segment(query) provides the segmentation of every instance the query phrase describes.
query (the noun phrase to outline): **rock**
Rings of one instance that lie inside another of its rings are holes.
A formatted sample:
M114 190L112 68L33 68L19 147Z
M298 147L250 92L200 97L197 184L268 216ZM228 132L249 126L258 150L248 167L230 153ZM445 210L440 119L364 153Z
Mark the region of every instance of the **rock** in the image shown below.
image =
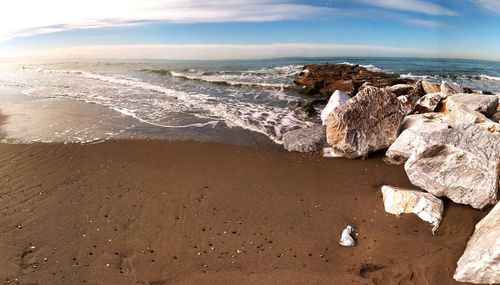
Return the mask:
M323 125L325 125L327 119L333 110L346 102L350 99L350 97L342 91L336 90L330 98L328 103L321 113L321 118Z
M484 115L469 108L465 105L458 105L454 106L450 113L450 125L454 127L461 125L470 125L478 123L483 123L489 120Z
M415 214L423 220L428 222L433 225L432 231L433 235L438 228L442 219L442 215L444 207L442 201L431 194L419 191L415 191L407 189L398 188L390 186L382 186L381 190L383 195L384 207L386 212L393 214L397 216L404 213L411 213Z
M440 92L442 93L443 98L445 98L448 96L461 93L464 92L462 87L458 84L451 82L443 81L440 88Z
M324 87L319 90L320 94L324 95L328 94L329 95L338 90L340 90L345 93L349 94L352 96L356 94L357 86L356 86L354 81L352 80L345 80L342 79L338 80L330 80L325 82Z
M423 133L430 133L448 128L448 117L442 113L426 113L424 114L412 115L405 117L401 128L403 131L389 148L386 153L386 157L385 161L391 164L401 165L405 163L420 141L419 138Z
M467 204L480 210L489 204L497 203L497 193L499 182L500 152L500 135L490 133L479 126L475 125L465 126L461 125L453 129L446 129L431 133L422 134L415 150L411 155L405 165L406 173L413 184L439 197L446 196L456 203Z
M400 95L402 96L398 96L397 98L400 102L402 105L403 110L407 115L413 112L414 106L414 104L410 98L409 99L410 95Z
M401 103L394 94L386 90L368 86L344 104L336 108L327 119L327 141L335 150L341 153L348 158L366 158L370 152L386 148L390 146L398 136L399 130L405 114Z
M309 118L315 116L318 110L319 109L323 109L318 106L323 106L327 104L328 100L323 98L314 98L314 99L306 101L301 109L303 113L305 118Z
M499 123L500 121L500 111L497 111L496 113L491 116L491 120L497 123Z
M313 127L298 129L287 132L283 135L283 140L284 148L289 151L306 152L312 152L317 150L321 148L325 142L325 130L323 126L313 126Z
M406 84L398 84L385 88L389 91L393 93L398 96L411 94L410 93L415 89L415 87L414 85Z
M422 113L433 112L436 108L441 100L443 98L441 93L429 93L420 98L416 103L416 105L414 109L415 113Z
M303 70L293 82L299 86L299 91L304 94L316 96L323 96L328 98L334 91L339 90L349 95L354 95L358 92L360 87L364 84L368 82L378 87L385 87L400 84L412 83L413 81L409 79L402 79L392 74L387 74L379 72L370 71L363 67L357 65L341 64L311 64L305 66Z
M465 282L485 284L495 284L500 283L500 202L491 210L489 214L485 217L476 225L474 234L468 242L467 246L463 254L457 263L457 268L454 274L454 279L460 282Z
M441 90L439 84L432 83L426 80L423 80L422 83L422 87L425 93L426 94L439 93Z
M355 241L351 235L353 232L354 234L354 228L350 226L347 226L346 229L343 230L339 244L346 247L355 246Z
M462 94L457 94L450 96L447 100L446 106L448 110L452 111L455 107L459 105L463 105L475 111L481 112L487 116L490 116L496 113L498 106L499 102L499 98L495 96L489 95L478 95L468 94L460 93Z

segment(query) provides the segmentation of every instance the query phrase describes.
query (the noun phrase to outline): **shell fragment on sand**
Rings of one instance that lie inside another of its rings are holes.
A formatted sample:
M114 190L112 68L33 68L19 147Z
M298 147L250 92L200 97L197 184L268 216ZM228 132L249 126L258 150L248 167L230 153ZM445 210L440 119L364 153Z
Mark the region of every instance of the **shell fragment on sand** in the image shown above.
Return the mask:
M500 283L500 202L490 212L490 213L477 224L473 235L469 241L465 250L462 256L457 263L457 268L454 275L454 279L460 282L466 282L486 284L495 284Z
M343 246L349 247L357 245L354 239L354 238L350 235L354 233L354 229L353 227L349 225L342 231L341 238L339 244Z
M429 193L400 188L389 186L382 186L381 190L383 194L384 207L386 212L393 214L397 216L404 213L412 213L433 225L432 231L433 235L438 228L442 219L443 207L443 202L439 199Z

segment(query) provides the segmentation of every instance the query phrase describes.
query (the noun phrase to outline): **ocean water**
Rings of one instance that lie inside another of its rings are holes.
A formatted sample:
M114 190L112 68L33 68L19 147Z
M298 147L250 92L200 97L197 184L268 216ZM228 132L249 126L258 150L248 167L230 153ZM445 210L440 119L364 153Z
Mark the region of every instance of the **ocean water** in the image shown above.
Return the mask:
M0 65L0 86L19 86L25 95L36 98L53 99L66 99L103 106L122 116L155 128L157 132L172 130L188 133L194 129L212 129L219 128L257 133L266 136L271 142L280 143L282 134L289 130L315 124L290 107L290 103L304 98L293 87L293 80L305 64L325 62L359 64L371 70L393 73L402 77L417 79L423 78L437 82L444 80L459 82L473 89L500 93L500 62L445 59L389 58L292 58L269 60L194 61L168 61L160 60L126 61L115 60L103 61L80 61L33 63L4 63Z

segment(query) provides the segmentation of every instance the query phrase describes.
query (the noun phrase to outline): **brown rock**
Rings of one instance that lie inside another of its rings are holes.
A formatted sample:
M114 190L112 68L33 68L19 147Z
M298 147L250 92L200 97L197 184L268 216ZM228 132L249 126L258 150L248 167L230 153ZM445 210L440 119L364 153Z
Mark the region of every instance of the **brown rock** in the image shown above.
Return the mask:
M327 97L331 95L334 91L339 90L351 95L357 94L358 90L364 83L369 82L373 85L380 88L399 84L408 84L414 82L409 79L401 79L394 75L370 71L363 67L357 65L337 64L313 64L305 66L303 70L294 81L295 84L300 85L299 90L301 93L309 95L322 95Z
M440 88L439 84L432 83L428 81L424 80L420 83L422 83L422 87L426 95L427 94L437 93L441 91Z

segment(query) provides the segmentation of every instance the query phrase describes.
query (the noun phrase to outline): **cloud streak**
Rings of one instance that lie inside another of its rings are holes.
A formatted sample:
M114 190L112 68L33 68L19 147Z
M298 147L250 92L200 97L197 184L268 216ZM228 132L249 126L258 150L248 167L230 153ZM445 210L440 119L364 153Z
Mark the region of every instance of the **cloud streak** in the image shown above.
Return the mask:
M486 9L500 14L500 0L477 0L477 3L482 7Z
M91 28L136 24L143 22L169 22L182 23L205 22L259 22L296 19L335 13L336 9L303 4L295 4L279 0L166 0L70 0L17 0L1 5L0 14L0 39L61 31L72 29Z
M16 37L21 37L79 29L112 27L142 24L156 22L185 23L238 22L259 22L304 19L311 19L325 17L365 17L367 9L338 9L333 7L317 6L313 4L303 4L286 0L134 0L35 0L15 0L5 4L0 4L0 42ZM358 2L380 8L396 10L415 11L433 15L455 15L455 12L435 4L419 0L354 0ZM400 14L399 17L392 17L393 20L408 24L434 28L441 27L440 22L409 17L402 18Z
M426 1L418 0L356 0L354 1L372 6L386 9L395 10L416 12L418 13L436 16L458 16L458 12L455 11L434 3ZM494 0L484 0L487 1L496 1Z

